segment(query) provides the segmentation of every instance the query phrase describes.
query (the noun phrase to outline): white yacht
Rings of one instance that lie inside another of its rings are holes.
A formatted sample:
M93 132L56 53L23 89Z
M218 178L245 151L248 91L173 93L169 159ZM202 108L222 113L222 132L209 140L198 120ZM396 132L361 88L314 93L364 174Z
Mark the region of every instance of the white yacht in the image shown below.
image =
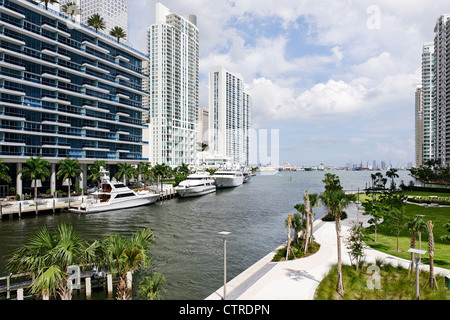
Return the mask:
M216 191L216 187L214 179L210 176L209 172L198 172L192 174L188 176L186 180L180 182L178 186L174 188L177 193L182 197L192 197L199 196L214 192Z
M69 212L82 214L95 213L106 211L124 209L151 204L156 202L159 198L159 194L155 194L144 190L136 192L130 189L120 182L111 182L107 171L102 167L100 168L101 178L101 189L93 194L96 198L88 199L78 206L69 208Z
M214 178L216 185L218 189L223 188L230 188L239 186L243 184L244 178L243 172L240 170L229 169L231 170L223 169L220 170L216 171L212 177Z

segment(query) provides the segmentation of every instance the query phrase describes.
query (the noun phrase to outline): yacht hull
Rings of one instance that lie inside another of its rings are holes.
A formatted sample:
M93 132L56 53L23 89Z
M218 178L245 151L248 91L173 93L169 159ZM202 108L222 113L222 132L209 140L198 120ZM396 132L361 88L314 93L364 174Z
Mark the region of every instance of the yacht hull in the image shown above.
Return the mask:
M113 203L104 203L100 202L96 203L90 203L83 208L81 204L78 208L70 208L69 212L73 213L84 214L98 213L106 211L125 209L141 206L148 205L154 203L159 199L159 195L155 194L149 194L151 195L139 196L131 200L117 201Z
M216 190L216 186L212 185L209 186L201 186L186 188L175 188L175 189L179 196L183 198L200 196L215 192Z
M238 187L239 186L243 184L243 177L241 176L239 177L217 177L215 178L217 189L221 189Z

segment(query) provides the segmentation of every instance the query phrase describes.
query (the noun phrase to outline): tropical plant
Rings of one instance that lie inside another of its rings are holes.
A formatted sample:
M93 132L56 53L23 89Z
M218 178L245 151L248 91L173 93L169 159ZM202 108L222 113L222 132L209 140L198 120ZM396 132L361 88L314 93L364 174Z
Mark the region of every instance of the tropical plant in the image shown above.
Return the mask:
M44 182L46 178L50 177L51 172L50 171L51 164L47 161L42 159L42 155L40 155L35 158L31 158L26 161L25 165L19 172L21 175L21 179L27 177L34 181L34 201L36 205L37 203L37 190L38 186L37 180L40 180ZM38 209L37 205L35 207L36 215Z
M143 281L141 282L139 286L140 291L139 289L140 294L149 300L161 300L162 296L162 285L165 281L165 279L163 275L158 273L153 273L151 276L145 277Z
M127 278L127 273L138 269L139 268L147 268L150 264L149 250L154 239L154 233L148 228L146 229L138 229L136 233L130 238L126 238L116 234L111 235L105 238L102 242L103 257L102 262L112 274L116 274L119 278L119 282L117 288L117 300L128 300L131 298L128 291Z
M172 170L167 164L163 163L164 164L155 164L157 165L153 166L152 171L154 176L157 177L158 181L157 183L161 182L161 192L163 189L163 179L168 177L171 176L172 176Z
M443 225L443 227L448 231L446 232L450 232L450 219L448 222ZM450 236L448 235L444 235L443 237L442 235L440 239L443 241L450 241Z
M115 178L120 180L121 179L122 179L124 184L126 183L126 180L134 177L137 175L137 171L135 167L128 163L118 163L117 166L118 166L118 170L116 174L115 173Z
M358 271L360 263L365 258L364 249L367 247L364 243L364 234L362 224L353 222L353 224L349 231L350 234L347 240L347 248L349 249L349 253L351 261L355 261L356 269Z
M405 229L407 221L406 219L407 219L405 215L405 210L402 208L391 208L384 217L385 222L383 223L387 228L390 232L392 234L396 235L397 241L397 246L396 251L400 253L399 246L399 237L401 232Z
M88 169L89 173L87 178L93 181L97 182L98 189L100 189L101 179L101 172L100 174L101 167L106 168L106 162L104 161L96 160L95 159L94 164L88 166Z
M57 174L57 178L62 180L63 181L68 181L68 201L69 207L70 209L71 195L71 189L72 179L81 177L80 176L80 174L84 172L81 168L79 161L75 158L73 159L68 156L64 159L58 162L59 166Z
M391 189L394 190L395 188L395 186L394 179L399 177L399 175L397 173L398 169L391 168L391 169L386 172L386 176L391 179Z
M427 226L424 220L420 216L416 216L411 218L407 221L407 227L411 234L410 244L410 248L415 248L416 246L416 234L426 229L428 227ZM411 252L411 257L410 270L412 271L414 267L414 254L415 253Z
M9 168L6 164L5 166L2 162L4 161L1 159L0 160L0 181L3 181L7 183L11 183L12 179L7 172L9 171ZM11 187L10 190L12 189Z
M74 2L68 2L61 6L61 12L71 15L70 16L73 21L73 16L81 14L81 10L79 6Z
M142 175L141 176L143 179L144 189L146 189L146 180L152 178L151 163L149 162L140 162L139 165L138 169L138 173Z
M62 224L57 227L56 232L53 233L45 226L39 229L29 237L28 241L13 252L11 256L7 261L7 269L11 272L17 273L30 272L34 275L30 287L32 294L40 294L44 297L49 297L58 294L62 300L71 300L71 286L68 282L68 267L74 265L84 266L94 261L99 245L98 241L91 244L81 238L71 225Z
M127 35L124 29L118 26L114 26L110 31L110 34L111 36L116 38L118 43L119 41L120 43L120 39L126 39Z
M60 3L56 0L38 0L42 3L43 2L47 11L48 8L48 4L56 4Z
M310 223L312 229L311 214L311 206L309 198L309 195L307 190L305 190L305 194L304 198L305 208L306 216L305 214L306 220L305 240L304 247L304 251L305 255L308 249L308 245L310 241L310 231L309 233Z
M428 222L427 220L428 232L428 243L429 263L429 269L430 275L428 280L431 289L434 289L436 284L436 279L434 273L434 255L435 247L433 231L434 224L430 219Z
M104 30L106 27L106 23L103 17L96 13L87 18L87 25L90 27L94 28L97 33L100 28L100 30Z

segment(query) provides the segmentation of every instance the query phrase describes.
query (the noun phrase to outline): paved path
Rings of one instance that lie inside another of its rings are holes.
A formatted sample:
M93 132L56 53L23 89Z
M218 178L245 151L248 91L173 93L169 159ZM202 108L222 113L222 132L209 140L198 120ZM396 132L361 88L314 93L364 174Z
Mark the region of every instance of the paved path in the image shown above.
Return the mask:
M309 257L296 260L281 262L270 262L276 251L272 252L229 282L226 287L227 293L227 300L312 300L317 287L329 269L330 265L337 263L337 251L336 247L337 241L335 226L334 222L324 222L318 219L314 225L314 238L321 246L317 253ZM366 256L365 260L369 263L374 263L377 258L390 263L408 268L410 261L392 256L367 247L365 251ZM360 221L367 227L368 216L363 216L356 205L351 205L346 211L349 217L342 222L342 235L345 240L348 236L352 221ZM205 300L221 300L223 295L223 286L209 296ZM344 264L351 264L346 246L343 240L342 247L342 260ZM450 270L435 267L435 272L450 276ZM421 268L428 270L428 266L422 264Z

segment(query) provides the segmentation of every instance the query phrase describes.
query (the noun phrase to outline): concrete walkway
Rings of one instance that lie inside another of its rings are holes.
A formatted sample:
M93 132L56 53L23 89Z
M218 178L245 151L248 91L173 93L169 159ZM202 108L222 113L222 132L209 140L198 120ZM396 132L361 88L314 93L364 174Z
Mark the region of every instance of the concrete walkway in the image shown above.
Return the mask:
M318 219L314 225L314 238L321 246L319 251L310 257L290 261L278 262L270 262L277 250L275 250L226 284L227 295L226 300L312 300L317 287L328 271L331 265L337 263L337 240L334 222L324 222ZM345 210L349 217L342 222L342 260L344 264L351 264L345 242L348 236L352 221L363 222L364 227L368 226L367 221L369 217L362 215L362 211L353 204ZM369 263L374 263L377 259L408 268L411 261L389 255L367 247L365 260ZM204 300L221 300L223 295L223 286L209 296ZM450 276L450 270L436 267L434 272ZM421 269L429 270L427 265L420 265Z

